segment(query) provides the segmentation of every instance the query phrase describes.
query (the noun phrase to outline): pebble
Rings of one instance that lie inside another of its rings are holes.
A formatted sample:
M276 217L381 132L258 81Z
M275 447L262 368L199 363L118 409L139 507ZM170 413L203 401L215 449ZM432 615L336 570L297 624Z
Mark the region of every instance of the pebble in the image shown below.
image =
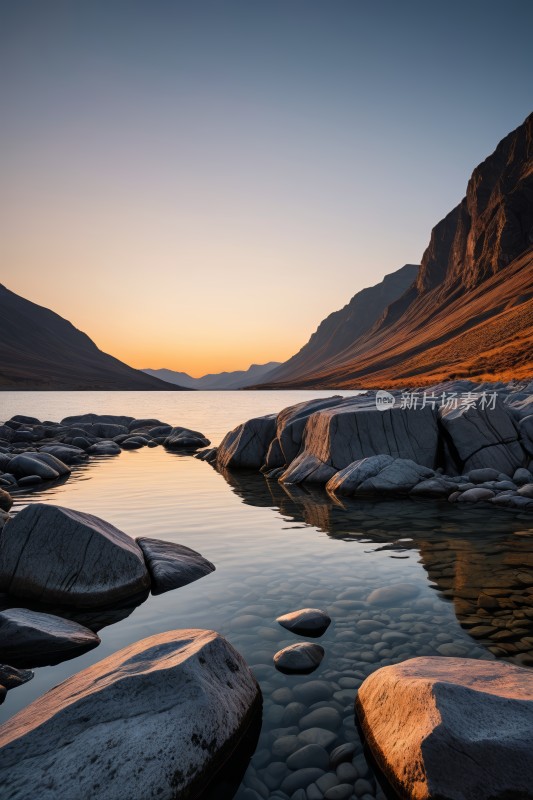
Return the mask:
M286 777L281 784L281 790L290 796L299 788L306 788L309 784L317 781L323 774L323 770L317 767L308 767L306 768L297 770Z
M310 744L302 747L291 754L287 759L287 766L291 769L295 770L311 766L315 766L324 770L328 769L329 765L329 755L324 747L314 744Z
M305 730L298 734L298 740L303 744L317 744L325 748L329 747L337 738L337 735L333 732L322 728L314 727Z

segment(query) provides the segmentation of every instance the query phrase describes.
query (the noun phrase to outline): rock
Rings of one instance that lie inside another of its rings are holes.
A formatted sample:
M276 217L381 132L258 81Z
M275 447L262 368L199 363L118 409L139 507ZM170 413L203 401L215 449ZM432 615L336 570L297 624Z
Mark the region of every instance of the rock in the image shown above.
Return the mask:
M110 524L94 516L62 507L36 503L26 507L4 525L0 553L0 590L18 597L26 597L45 603L53 603L79 608L88 608L113 604L124 599L149 590L150 580L141 550L134 540Z
M481 487L476 487L462 492L457 499L457 502L462 503L475 503L483 500L487 500L495 496L495 492L489 489Z
M444 430L451 441L462 463L463 471L470 474L472 470L487 467L511 476L517 468L523 465L525 457L524 451L519 441L517 429L509 413L500 401L496 401L495 409L483 408L478 404L471 407L459 406L457 409L441 406L439 410L440 422Z
M9 442L13 441L14 437L14 433L13 429L6 425L0 425L0 439Z
M12 666L4 664L0 664L0 684L8 691L21 685L29 681L34 677L34 673L30 670L24 669L18 669Z
M394 459L392 463L385 467L376 475L368 478L357 487L355 494L359 495L372 494L406 494L411 490L422 480L433 476L435 471L407 459Z
M73 676L48 692L0 727L0 780L3 792L13 800L37 797L41 800L57 800L59 796L73 800L118 800L154 797L164 800L185 797L200 797L213 776L246 734L260 706L260 688L239 653L222 637L213 631L181 630L156 635L129 646Z
M29 475L22 478L19 478L18 483L19 487L31 486L39 484L43 482L43 479L38 475Z
M377 475L380 471L394 462L394 458L390 455L381 454L361 459L350 464L346 467L335 474L329 481L326 486L327 491L339 494L353 494L364 481Z
M10 494L5 490L0 488L0 510L7 512L10 510L13 504L13 500Z
M112 456L120 454L121 448L116 442L104 440L93 444L88 447L87 451L90 455L107 456L107 455Z
M90 441L84 437L80 436L76 436L72 438L71 444L76 447L84 451L87 451L91 445Z
M67 465L54 455L46 452L38 452L32 453L32 457L51 467L61 477L70 475L72 471L68 465Z
M371 592L367 599L367 603L372 605L387 606L394 606L405 602L416 597L419 593L419 588L413 584L405 583L400 583L382 587L376 589Z
M2 510L0 510L0 530L3 530L2 529L8 520L11 519L10 515Z
M172 428L171 433L164 439L164 445L167 449L174 450L193 450L208 446L211 442L199 432L180 427Z
M62 444L64 445L45 445L39 448L39 452L44 453L49 453L53 455L65 464L69 465L81 463L87 459L87 455L83 449L69 445Z
M414 497L428 497L433 498L448 497L457 488L458 484L451 482L449 479L438 477L423 480L417 484L410 490L409 494Z
M57 664L68 659L73 658L97 646L101 641L96 634L75 622L52 615L21 608L13 608L0 613L0 660L10 662L16 666L35 667Z
M320 474L320 482L327 482L337 472L370 456L386 455L411 461L424 467L434 468L437 459L438 431L435 413L428 407L416 410L396 408L380 411L368 404L368 399L362 400L356 397L343 399L337 406L318 411L311 415L307 421L304 436L305 446L299 455L288 467L281 479L283 483L294 483L309 479L305 474L310 472L314 481ZM320 472L320 464L325 468Z
M379 766L400 796L413 799L437 797L447 800L506 800L510 798L533 799L533 680L531 671L508 663L479 660L434 657L413 659L377 670L360 687L356 702L356 711L368 744Z
M136 541L142 551L150 573L152 594L157 595L188 584L214 571L216 567L197 552L185 546L171 542L144 537L136 538Z
M13 416L10 421L18 423L25 425L41 425L41 421L35 417L23 415L17 415Z
M517 494L523 497L529 498L533 498L533 483L528 483L523 485L517 490Z
M133 437L129 437L121 441L121 447L126 450L139 449L143 447L148 444L148 440L143 437L139 436L135 436Z
M217 455L217 466L223 469L233 468L244 469L259 469L264 463L269 446L276 433L276 423L277 415L273 414L254 418L238 426L225 436L218 448Z
M498 470L490 468L480 468L472 470L468 473L468 480L475 484L479 484L491 481L498 481L500 474Z
M521 485L531 483L533 480L533 475L529 469L524 468L520 468L515 471L513 476L513 480L516 484Z
M288 757L286 761L288 767L292 770L302 769L307 767L314 766L327 771L329 764L329 755L325 749L315 744L310 744L302 747Z
M522 445L528 454L531 456L533 455L533 414L530 414L522 418L518 423L520 440Z
M127 426L129 431L132 432L136 430L145 429L149 429L155 427L167 427L167 423L161 421L156 419L134 419L129 422Z
M305 608L297 611L290 612L282 616L278 617L276 621L285 628L297 634L304 635L321 636L327 629L331 623L331 619L328 614L319 609L311 608Z
M212 464L217 461L216 460L218 447L213 447L205 450L199 451L201 452L196 453L194 457L200 460L205 461Z
M280 672L290 673L307 674L314 671L318 667L324 656L324 649L319 645L308 642L300 642L284 648L276 653L273 658L276 667Z
M80 424L95 424L99 423L116 425L120 425L128 428L129 424L133 422L133 418L129 416L107 415L100 415L92 413L70 416L63 419L60 423L61 426L76 426Z
M305 788L323 775L324 771L317 767L308 767L306 768L297 770L288 775L283 781L281 785L281 789L285 794L290 796L300 788Z
M10 461L8 466L9 470L17 479L36 475L44 481L51 481L59 479L59 473L47 464L32 455L26 454L20 454L13 457Z

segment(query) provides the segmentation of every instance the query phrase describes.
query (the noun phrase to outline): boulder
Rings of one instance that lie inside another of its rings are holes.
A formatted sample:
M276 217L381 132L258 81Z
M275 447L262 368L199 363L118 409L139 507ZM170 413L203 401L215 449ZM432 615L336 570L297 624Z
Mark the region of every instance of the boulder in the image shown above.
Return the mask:
M223 637L213 631L179 630L156 635L125 648L71 677L45 694L0 727L0 781L3 793L13 800L57 800L62 797L72 800L120 800L155 797L161 800L202 797L206 786L246 734L260 707L260 691L255 679L240 655Z
M379 669L367 678L358 690L356 712L368 745L377 763L399 796L414 800L429 800L437 797L441 800L531 800L533 796L533 680L532 671L508 663L458 658L422 657Z
M10 421L25 425L41 425L41 421L35 417L24 415L17 414L12 417Z
M335 468L324 462L319 458L313 454L309 454L304 451L292 461L290 465L285 469L281 468L282 472L279 478L280 482L286 484L296 484L304 482L323 484L327 484L333 478L336 473ZM270 475L274 470L269 470Z
M6 425L0 425L0 439L9 442L13 441L14 437L14 433L13 429Z
M406 494L411 490L422 480L432 477L435 474L433 470L418 464L409 459L403 459L397 458L378 472L375 476L369 477L360 484L355 491L355 495L376 494Z
M86 424L101 423L125 426L127 428L132 421L133 423L133 417L129 416L115 415L100 415L93 413L88 413L86 414L69 416L61 420L60 426L76 426L80 424Z
M192 549L176 543L145 537L141 537L136 540L143 553L150 574L152 594L157 595L176 588L189 584L214 571L216 566Z
M29 667L37 667L56 664L77 656L97 646L101 641L96 634L76 622L45 613L38 612L22 608L13 608L0 613L0 660L7 661L16 666Z
M447 497L458 488L459 484L454 482L446 477L436 476L433 478L423 480L412 488L409 493L414 497L421 497L440 498Z
M11 459L8 466L9 472L18 478L23 478L29 476L38 476L44 481L50 481L59 479L59 472L52 467L35 457L35 454L18 454Z
M114 423L98 421L99 422L85 423L79 423L78 426L88 436L92 438L100 438L109 439L122 434L127 434L129 431L128 426Z
M493 490L486 488L480 486L472 489L468 489L460 494L457 499L457 502L462 503L475 503L484 500L488 500L494 497L495 493Z
M135 419L131 420L127 426L129 431L131 432L142 429L149 429L154 427L167 426L167 423L161 421L157 419Z
M164 440L164 445L167 449L174 450L193 450L208 446L210 442L202 433L181 427L175 427Z
M516 484L520 485L524 485L530 483L533 479L533 475L529 469L524 468L520 468L515 471L513 476L513 480Z
M77 464L86 460L88 456L83 449L71 445L61 444L62 445L52 444L48 445L45 445L39 448L39 453L48 453L53 455L63 463L67 465Z
M290 631L300 635L311 635L317 637L322 635L327 629L331 623L331 619L327 613L319 609L313 608L306 608L296 611L290 612L277 618L277 622L282 626Z
M335 474L327 483L326 488L329 492L340 494L350 494L354 493L361 483L375 476L383 469L393 463L394 459L391 455L387 455L381 454L361 459L350 464L346 467Z
M480 407L479 403L470 407L460 405L457 409L444 407L439 408L440 423L461 463L463 472L468 473L477 468L488 468L510 475L525 462L525 453L520 443L517 428L510 413L501 402L497 401L494 409Z
M150 580L141 549L132 538L98 517L63 507L36 503L26 507L5 524L2 533L2 546L0 550L0 590L18 597L24 597L45 603L54 603L71 607L86 608L109 605L147 590L150 586Z
M71 475L71 468L53 454L45 452L36 452L31 454L33 459L34 458L49 466L58 473L60 477Z
M533 457L533 413L521 418L518 424L519 428L519 433L521 444L529 455Z
M104 440L93 444L88 447L87 452L91 455L95 456L110 455L117 455L121 453L121 448L116 442Z
M11 496L8 492L1 488L0 489L0 510L7 512L10 510L13 504L13 500Z
M148 440L141 436L128 436L126 439L122 440L120 444L123 449L130 450L135 449L139 449L143 447L148 444Z
M0 684L8 691L21 685L27 682L33 678L34 674L31 670L23 669L18 669L10 665L4 664L0 664Z
M318 411L310 416L306 424L303 449L282 476L282 483L298 483L309 472L315 480L318 474L327 482L336 473L352 464L370 456L389 455L396 459L405 459L431 469L436 465L438 442L438 430L435 412L428 406L422 409L391 408L381 411L356 398L348 398L336 406ZM318 467L321 463L325 468L322 473Z
M226 435L219 446L217 452L217 466L223 469L233 468L246 469L260 469L265 460L269 446L276 433L276 421L277 415L272 414L251 419L237 427Z
M308 674L314 671L320 664L324 656L324 649L319 645L308 642L299 642L284 648L276 653L273 658L276 668L280 671L286 673Z

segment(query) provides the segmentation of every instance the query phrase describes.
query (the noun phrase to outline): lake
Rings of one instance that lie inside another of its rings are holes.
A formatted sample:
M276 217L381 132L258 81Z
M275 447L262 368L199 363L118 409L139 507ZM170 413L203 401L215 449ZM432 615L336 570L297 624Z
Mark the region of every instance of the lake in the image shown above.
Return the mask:
M371 799L382 795L367 764L354 721L353 703L357 687L375 668L418 655L459 655L472 658L505 658L526 666L533 666L533 523L529 515L427 500L371 501L334 501L323 490L283 486L258 474L242 472L223 475L190 455L176 455L159 448L123 452L117 457L95 458L76 468L67 482L45 490L17 493L14 511L33 501L64 505L100 516L134 537L149 536L177 542L196 549L217 566L215 572L188 586L147 600L126 618L100 630L101 646L59 666L36 669L34 680L10 692L0 710L2 722L63 679L131 643L156 633L177 628L212 628L226 636L252 666L264 696L262 729L257 747L236 797L240 800L274 797L289 798L301 787L306 798L321 797L333 786L348 786L338 797ZM68 415L90 412L150 417L201 431L215 444L237 423L310 398L331 396L333 392L287 391L244 392L94 392L5 392L0 394L0 421L19 413L56 421ZM299 639L274 621L280 614L307 606L323 608L333 622L319 642L327 653L318 669L309 676L284 675L273 668L273 653ZM349 761L295 787L287 758L315 736L317 728L323 729L319 744L329 753L341 743L354 744ZM391 596L386 603L368 602L374 589L410 584L411 599Z

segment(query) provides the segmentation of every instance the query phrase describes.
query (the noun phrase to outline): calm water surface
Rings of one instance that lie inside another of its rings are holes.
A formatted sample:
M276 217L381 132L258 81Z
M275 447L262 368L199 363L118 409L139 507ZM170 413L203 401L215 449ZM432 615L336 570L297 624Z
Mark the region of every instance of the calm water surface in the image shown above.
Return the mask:
M9 693L0 713L2 722L63 679L131 643L158 632L185 627L213 628L229 638L253 668L264 694L263 725L258 746L237 796L241 800L291 797L295 791L286 759L323 730L321 743L328 752L344 742L355 743L351 772L325 768L321 786L352 785L348 798L381 796L366 765L354 723L353 704L357 686L375 668L417 655L460 655L473 658L505 658L533 666L533 524L531 517L493 509L469 509L433 501L334 502L324 491L282 486L254 473L221 474L194 457L171 454L159 448L123 452L117 457L94 459L76 470L67 482L44 491L18 494L14 511L31 501L61 504L103 517L132 536L150 536L178 542L198 550L216 565L216 572L184 588L148 599L126 618L100 630L101 646L87 654L54 667L36 669L33 681ZM67 415L90 412L149 417L203 431L215 444L240 421L313 397L328 396L331 392L46 393L0 393L0 421L18 412L56 421ZM299 639L275 623L276 616L308 605L326 609L334 621L320 641L327 655L312 676L286 676L273 669L272 654ZM373 589L409 583L414 597L377 605L367 600Z

